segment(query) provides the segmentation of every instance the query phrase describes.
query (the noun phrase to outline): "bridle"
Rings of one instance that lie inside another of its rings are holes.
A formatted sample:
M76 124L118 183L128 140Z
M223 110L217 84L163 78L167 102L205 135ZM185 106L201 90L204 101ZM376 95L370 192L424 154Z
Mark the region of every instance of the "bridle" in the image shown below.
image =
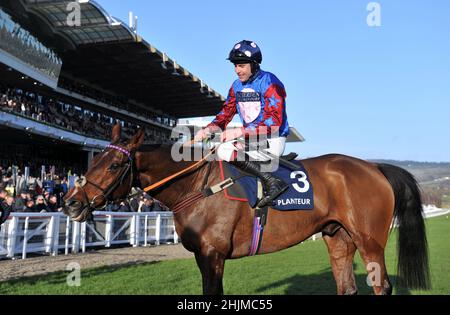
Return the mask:
M124 180L130 172L130 182L128 192L131 191L134 180L133 167L133 157L130 151L118 146L110 144L106 147L120 152L127 156L128 158L126 165L122 166L123 168L117 180L108 187L103 189L100 185L89 180L83 176L74 185L82 191L85 203L82 204L81 213L83 213L86 209L91 210L88 214L88 221L92 216L92 211L97 210L102 210L108 205L108 201L114 202L119 200L110 200L110 196L118 186L122 184ZM210 152L199 161L194 164L151 185L143 189L143 192L147 192L156 189L177 178L185 174L201 167L215 151L217 148L213 148ZM84 187L86 184L90 184L103 193L94 196L90 201ZM99 197L103 197L105 200L105 204L100 208L95 208L95 202ZM207 177L209 176L209 171Z
M109 145L105 148L113 149L122 153L128 157L127 163L123 166L119 176L109 187L103 188L98 184L94 182L89 180L83 176L80 179L75 185L82 191L85 203L83 206L82 211L83 211L87 208L90 210L100 210L104 209L107 205L109 201L113 201L115 200L110 200L110 196L118 186L122 184L124 180L130 172L130 182L128 191L130 191L132 187L134 178L133 169L133 158L131 152L121 147L114 145ZM89 184L93 186L97 189L101 191L101 193L94 196L90 201L84 188L85 184ZM96 200L101 197L103 197L106 203L100 208L96 208L95 205Z

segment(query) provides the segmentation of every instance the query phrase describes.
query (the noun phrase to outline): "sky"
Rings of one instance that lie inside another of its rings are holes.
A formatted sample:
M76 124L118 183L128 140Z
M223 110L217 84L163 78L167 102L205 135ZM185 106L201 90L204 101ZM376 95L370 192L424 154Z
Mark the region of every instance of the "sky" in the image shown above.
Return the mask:
M360 0L333 1L329 0L300 1L296 0L229 0L225 1L197 0L190 1L178 0L153 1L147 0L96 0L109 14L127 23L129 10L138 16L138 34L225 97L236 76L232 64L225 60L234 44L244 39L255 41L261 48L263 55L262 69L273 73L284 83L287 93L287 112L289 124L297 129L307 140L302 143L289 144L284 152L295 151L303 158L332 153L339 153L366 159L386 159L440 162L450 162L450 0L382 0L378 1ZM378 5L379 10L374 10L371 1ZM374 20L380 26L373 26Z

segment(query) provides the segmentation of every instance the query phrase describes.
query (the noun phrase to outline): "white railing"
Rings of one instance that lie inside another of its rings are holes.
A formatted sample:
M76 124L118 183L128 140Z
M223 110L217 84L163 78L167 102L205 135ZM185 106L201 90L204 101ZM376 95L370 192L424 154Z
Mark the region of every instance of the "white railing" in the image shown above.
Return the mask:
M145 212L141 213L99 212L94 212L94 224L73 222L68 217L61 213L12 213L6 222L0 228L0 257L14 258L20 255L24 259L31 253L46 253L52 255L85 252L87 247L109 247L120 244L129 244L133 247L174 243L178 243L178 236L175 230L172 212ZM450 214L450 209L441 209L431 206L424 206L424 217L427 218ZM321 232L312 236L312 240L321 239Z
M426 219L439 216L446 215L450 214L450 209L445 209L437 208L436 206L432 205L423 205L423 217ZM313 235L307 240L312 240L314 241L322 238L322 233L318 233ZM391 229L394 225L396 227L398 226L396 222L392 222L391 225Z
M14 258L19 255L25 259L29 253L46 253L52 255L83 252L89 247L109 247L119 244L129 244L135 247L139 246L156 245L166 243L178 243L178 237L176 233L172 213L166 212L121 213L117 212L94 212L94 223L80 223L72 221L62 213L12 213L8 219L2 226L0 230L0 257Z
M435 217L445 215L450 213L450 209L445 209L437 208L436 206L432 205L425 205L423 206L424 212L424 217L427 218Z

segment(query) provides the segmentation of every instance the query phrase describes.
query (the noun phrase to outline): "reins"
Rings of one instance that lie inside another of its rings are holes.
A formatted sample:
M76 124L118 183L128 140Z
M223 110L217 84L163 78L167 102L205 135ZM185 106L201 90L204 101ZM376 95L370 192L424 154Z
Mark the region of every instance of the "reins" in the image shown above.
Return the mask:
M230 178L222 182L211 187L205 187L208 180L210 169L209 169L202 185L201 191L196 192L188 198L185 199L173 206L171 210L176 214L185 208L202 199L218 193L230 186L233 185L236 179ZM217 147L213 147L210 152L197 162L192 165L161 180L144 188L143 191L148 192L154 190L179 177L192 171L200 168L209 157L215 153ZM123 148L117 146L109 145L107 148L116 150L128 156L129 158L129 164L122 172L120 176L120 180L116 181L112 186L107 189L103 189L98 185L87 180L87 182L103 192L102 196L106 199L110 194L123 180L130 170L132 170L132 154ZM94 199L89 202L86 194L82 186L85 185L80 185L85 196L87 203L86 207L93 208L93 204L98 196L94 197ZM184 145L185 146L194 144L192 140ZM132 178L129 184L132 185ZM107 190L106 195L104 192Z
M163 179L143 189L146 192L148 192L158 188L162 186L168 182L174 179L187 173L196 168L201 166L203 162L215 152L215 148L214 148L206 155L200 160L194 164L182 170Z

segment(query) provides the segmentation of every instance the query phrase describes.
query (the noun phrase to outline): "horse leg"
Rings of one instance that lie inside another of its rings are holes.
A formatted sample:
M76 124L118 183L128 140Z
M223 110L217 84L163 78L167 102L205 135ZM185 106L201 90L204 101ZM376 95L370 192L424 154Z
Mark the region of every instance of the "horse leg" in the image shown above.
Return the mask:
M376 295L392 295L392 286L389 280L387 271L385 263L384 248L377 242L372 238L368 236L360 236L353 238L360 254L360 255L366 266L366 269L368 273L368 284L371 283L373 290Z
M223 276L225 259L224 256L217 251L213 249L209 249L204 253L195 253L196 262L202 274L203 292L204 295L223 295L223 287L222 280Z
M337 286L337 294L342 295L353 295L357 294L357 288L353 268L353 261L356 247L353 241L345 230L341 228L332 236L324 235L323 238L327 246L333 273Z

